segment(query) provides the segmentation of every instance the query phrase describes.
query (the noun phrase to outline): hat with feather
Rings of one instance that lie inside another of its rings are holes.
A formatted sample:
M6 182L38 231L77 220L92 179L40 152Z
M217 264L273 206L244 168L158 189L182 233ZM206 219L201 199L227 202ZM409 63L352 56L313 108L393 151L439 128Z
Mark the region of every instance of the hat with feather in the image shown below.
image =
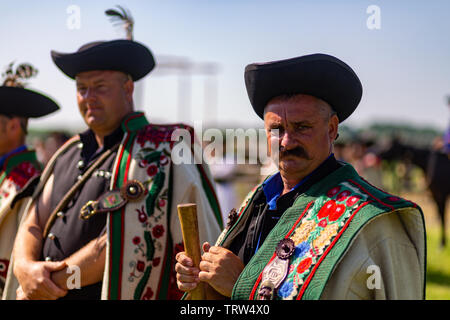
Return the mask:
M131 76L134 82L141 79L151 71L155 66L155 61L152 54L148 48L142 44L131 40L119 39L119 40L91 42L82 46L75 53L62 53L51 50L51 56L53 61L60 70L70 78L75 79L76 75L82 72L98 70L107 70L120 71Z
M35 118L47 115L59 109L58 104L44 94L31 90L25 88L26 84L25 80L35 76L38 71L32 65L25 63L19 65L14 69L14 62L9 64L2 76L4 78L0 87L0 114L10 117L15 116L27 118Z

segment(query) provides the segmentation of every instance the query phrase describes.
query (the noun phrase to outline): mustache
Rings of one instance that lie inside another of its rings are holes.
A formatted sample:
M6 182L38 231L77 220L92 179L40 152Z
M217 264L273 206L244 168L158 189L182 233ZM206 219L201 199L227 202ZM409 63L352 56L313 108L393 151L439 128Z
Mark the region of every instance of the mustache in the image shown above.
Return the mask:
M283 147L280 146L279 151L279 157L282 158L288 156L293 156L301 158L309 159L310 158L308 154L304 148L300 146L297 147L293 149L287 150Z

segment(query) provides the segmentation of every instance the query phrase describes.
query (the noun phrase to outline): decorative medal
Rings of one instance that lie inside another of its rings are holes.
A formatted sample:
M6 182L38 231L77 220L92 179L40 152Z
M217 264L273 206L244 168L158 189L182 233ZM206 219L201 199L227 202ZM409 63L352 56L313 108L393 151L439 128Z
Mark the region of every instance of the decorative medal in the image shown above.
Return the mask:
M143 184L140 181L136 180L130 180L125 183L125 185L120 188L120 192L122 197L127 200L130 201L139 201L145 194L145 188Z
M280 240L277 246L276 251L276 256L264 269L262 275L261 286L259 292L259 297L264 300L269 299L273 296L273 291L277 289L281 284L284 280L287 274L289 267L289 257L294 253L295 249L295 245L292 239L288 238Z
M129 202L139 201L145 196L146 192L144 185L140 181L136 180L130 180L125 183L120 189L117 189L103 193L97 200L88 202L81 208L80 213L80 218L86 220L92 216L98 213L104 213L118 210L124 206Z

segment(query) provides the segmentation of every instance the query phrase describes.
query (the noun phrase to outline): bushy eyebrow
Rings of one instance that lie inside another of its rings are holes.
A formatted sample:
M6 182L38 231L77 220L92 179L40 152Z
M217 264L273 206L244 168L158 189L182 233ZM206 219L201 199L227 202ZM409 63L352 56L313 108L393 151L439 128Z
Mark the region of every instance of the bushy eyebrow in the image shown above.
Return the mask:
M314 121L306 120L302 120L304 121L291 122L292 125L299 126L310 125L314 124Z
M93 80L93 85L96 85L104 83L108 83L108 80L103 78L101 78ZM81 80L77 80L76 85L78 87L84 85L85 85L85 81Z

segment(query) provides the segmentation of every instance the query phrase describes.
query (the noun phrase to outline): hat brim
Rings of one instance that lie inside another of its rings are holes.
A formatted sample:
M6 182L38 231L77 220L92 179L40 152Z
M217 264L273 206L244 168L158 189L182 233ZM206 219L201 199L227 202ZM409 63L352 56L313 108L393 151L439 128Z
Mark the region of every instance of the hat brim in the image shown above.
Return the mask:
M73 53L64 53L51 51L51 56L53 61L60 70L70 78L75 79L76 75L82 72L98 70L107 70L120 71L130 75L135 82L151 72L155 66L155 61L151 52L147 47L134 41L126 40L114 40L106 42L100 42L83 50Z
M29 118L36 118L44 116L59 110L58 104L50 98L40 93L27 89L15 87L0 86L0 102L1 106L0 110L0 114L11 116L15 116Z
M344 121L351 115L358 105L362 96L362 86L360 80L352 69L346 64L340 60L332 56L324 54L315 54L284 60L266 63L248 65L245 69L245 73L244 77L248 95L251 103L258 116L264 119L264 110L268 102L275 97L286 94L307 94L321 99L328 103L336 112L340 122Z

